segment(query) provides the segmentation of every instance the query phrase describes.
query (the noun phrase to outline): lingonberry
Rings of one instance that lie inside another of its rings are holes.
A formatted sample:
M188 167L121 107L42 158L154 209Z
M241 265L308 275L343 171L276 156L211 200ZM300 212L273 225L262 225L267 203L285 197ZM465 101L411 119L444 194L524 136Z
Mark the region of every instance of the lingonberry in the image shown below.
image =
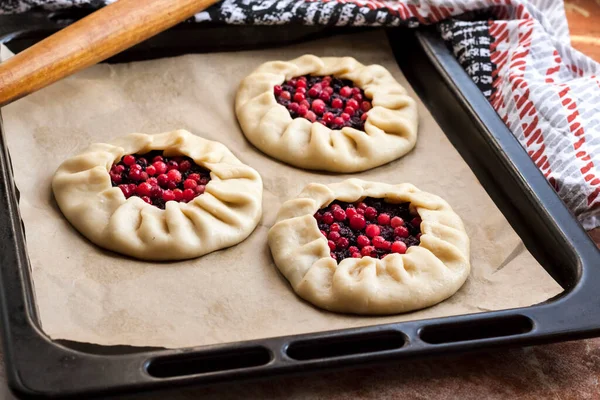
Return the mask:
M181 189L174 189L172 192L175 197L176 202L177 201L181 201L183 198L183 193Z
M182 194L183 200L183 201L188 202L194 199L196 195L196 192L192 189L185 189Z
M167 172L167 165L161 160L157 160L152 164L156 171L157 176L158 175L163 174Z
M309 96L314 98L315 97L319 97L322 92L316 87L313 86L308 92L308 94Z
M169 180L167 184L167 188L171 189L172 190L177 189L179 185L178 186L178 182L170 180Z
M359 230L364 228L366 224L366 222L363 216L358 214L354 216L349 220L349 224L352 229Z
M297 107L297 111L298 115L304 117L307 113L309 111L307 107L304 105L302 105Z
M136 160L134 156L132 155L127 155L123 157L123 163L128 166L131 166L135 164L136 162Z
M371 246L366 246L361 249L361 255L364 256L371 256L374 251L375 251L375 247Z
M185 189L195 189L197 185L198 187L198 182L192 179L189 179L189 178L184 181L183 185Z
M152 191L152 187L149 183L145 182L144 182L137 186L136 194L140 196L140 197L145 196L150 196Z
M182 177L181 172L180 172L176 169L172 169L168 171L167 176L169 179L169 180L177 183L181 181Z
M401 218L397 216L396 216L391 219L390 223L392 227L396 228L404 225L404 220Z
M157 172L155 167L152 165L151 165L146 168L147 175L148 174L150 176L155 176Z
M325 112L325 108L326 106L324 101L319 99L313 101L311 107L314 112L319 115L321 115Z
M179 171L183 173L184 172L186 172L190 170L192 166L192 163L186 159L179 164Z
M129 185L125 184L122 184L118 186L121 190L123 194L126 198L129 198L131 195L132 194L130 190Z
M344 120L341 116L339 117L334 118L333 123L334 125L343 126L345 121Z
M348 86L344 86L340 91L340 95L343 97L347 97L351 96L353 91L351 90L353 89Z
M327 212L323 214L322 221L326 224L330 225L334 222L334 218L332 214L333 213Z
M404 254L405 253L407 249L407 245L404 242L400 241L395 241L391 246L391 252L394 253Z
M357 213L356 209L352 207L348 207L346 211L346 214L347 218L350 218L356 215Z
M342 100L338 98L336 98L331 101L331 107L335 109L340 109L342 108L344 104Z
M337 209L333 211L333 213L334 219L338 221L344 221L346 218L346 213L344 210L340 209Z
M118 185L119 184L122 182L122 176L119 174L110 172L112 173L108 174L110 175L111 180L113 183Z
M141 170L135 169L130 169L128 176L129 179L135 181L139 181L141 178L142 173Z
M337 241L336 243L338 248L341 249L346 249L349 245L349 241L348 239L344 237L340 237Z
M291 99L291 95L289 91L282 91L279 96L281 99L285 100L289 100Z
M167 175L163 173L157 177L157 183L162 187L166 187L169 181L169 179Z
M330 100L331 96L331 94L326 90L324 91L323 91L319 94L319 98L324 101L327 102Z
M371 243L368 237L364 235L360 235L359 237L358 235L357 242L358 246L362 248L362 247L370 245Z
M330 231L328 235L328 239L329 239L335 242L341 237L340 233L337 231Z
M367 220L372 220L376 218L377 216L377 210L373 207L367 207L365 210L365 218L369 219Z
M371 238L373 238L381 233L381 231L378 225L373 224L369 224L366 228L365 231L366 235Z
M384 212L377 217L377 221L379 225L386 225L390 224L390 216Z
M386 241L384 237L380 236L375 236L372 241L373 245L376 249L384 249L387 247L386 244L389 246L389 242L386 242Z
M409 236L409 232L407 228L404 226L400 226L394 229L394 234L396 237L405 238Z
M346 102L346 107L349 107L355 109L353 110L358 110L359 108L359 103L355 99L351 99Z

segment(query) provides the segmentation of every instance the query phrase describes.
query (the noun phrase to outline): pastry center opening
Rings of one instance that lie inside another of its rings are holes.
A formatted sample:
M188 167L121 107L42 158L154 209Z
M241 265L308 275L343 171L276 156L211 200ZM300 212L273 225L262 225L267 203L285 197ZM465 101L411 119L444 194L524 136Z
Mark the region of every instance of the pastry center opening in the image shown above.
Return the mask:
M196 164L189 156L164 156L162 151L153 151L142 155L136 154L125 155L117 162L112 165L109 173L113 187L119 187L127 199L132 196L140 197L143 201L164 210L166 202L170 201L187 202L204 193L206 184L210 181L210 171Z
M344 127L350 127L360 130L364 130L364 124L367 118L367 113L372 107L371 101L366 96L363 90L354 84L351 80L341 79L334 76L317 76L306 75L290 79L282 84L274 86L274 94L277 102L287 108L292 118L305 118L312 122L318 122L332 129L340 129Z
M347 203L336 200L326 207L319 210L314 215L321 233L327 238L331 257L339 262L348 257L358 258L369 256L380 259L391 253L405 254L407 247L420 245L421 231L420 227L421 219L418 214L410 212L410 203L389 203L380 198L367 197L363 200L355 203Z

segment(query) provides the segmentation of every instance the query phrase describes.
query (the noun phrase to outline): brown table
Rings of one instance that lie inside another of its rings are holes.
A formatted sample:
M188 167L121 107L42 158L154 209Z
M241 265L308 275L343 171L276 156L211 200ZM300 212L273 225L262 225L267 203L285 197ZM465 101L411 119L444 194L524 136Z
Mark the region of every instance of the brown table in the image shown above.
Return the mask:
M283 378L259 382L220 386L204 389L188 389L167 397L171 400L185 399L232 399L236 398L307 399L428 399L438 397L446 399L547 399L600 399L600 338L540 346L499 350L467 355L438 358L426 361L404 362L397 364L300 377ZM600 0L567 0L565 3L574 47L600 62ZM0 399L14 399L3 377L0 381ZM600 228L589 233L600 248ZM163 399L167 396L159 394L141 397L145 399ZM0 357L0 378L4 376L4 368Z

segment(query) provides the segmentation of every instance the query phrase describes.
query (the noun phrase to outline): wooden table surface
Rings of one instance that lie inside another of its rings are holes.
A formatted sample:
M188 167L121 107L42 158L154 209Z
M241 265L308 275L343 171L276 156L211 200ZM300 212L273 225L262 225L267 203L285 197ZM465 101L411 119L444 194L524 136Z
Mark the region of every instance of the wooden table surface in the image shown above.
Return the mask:
M475 400L484 399L600 399L600 338L547 345L520 348L441 358L429 361L417 361L331 373L214 387L202 389L187 389L175 394L158 394L126 397L130 399L219 399L291 399L427 399L434 398ZM600 0L566 0L565 4L572 40L574 47L600 62ZM5 380L0 378L0 399L15 399L7 388ZM600 228L589 233L600 248ZM0 377L4 376L3 364L0 357Z

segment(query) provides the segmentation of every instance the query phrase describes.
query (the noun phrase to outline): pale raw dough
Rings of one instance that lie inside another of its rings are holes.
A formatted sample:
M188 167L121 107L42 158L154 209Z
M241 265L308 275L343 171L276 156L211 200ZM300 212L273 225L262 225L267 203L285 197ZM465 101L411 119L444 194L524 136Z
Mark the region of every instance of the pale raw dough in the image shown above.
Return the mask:
M94 144L79 154L68 159L60 165L53 178L52 186L55 198L63 214L77 230L94 243L107 249L141 259L152 260L177 260L197 257L241 242L253 231L260 219L262 210L262 180L257 172L237 159L223 144L205 139L183 130L153 135L134 133L118 139L109 144ZM119 187L112 187L108 172L113 164L127 154L143 154L153 150L164 150L165 156L184 155L193 159L195 163L210 170L211 179L204 193L188 203L168 201L164 210L146 203L138 197L133 196L126 200Z
M268 240L272 255L277 266L299 296L317 306L331 311L361 314L390 314L410 311L427 307L442 301L451 296L463 285L470 272L470 242L461 219L444 200L437 196L420 190L408 183L394 185L351 179L339 183L327 185L313 183L308 185L297 198L285 202L278 213L277 221L269 231ZM421 227L421 245L409 247L406 254L391 254L382 259L368 257L343 259L339 264L331 257L326 238L321 233L312 214L336 200L354 202L366 197L383 198L392 203L410 202L411 211L415 208L422 220Z
M259 149L270 156L300 168L341 172L357 172L380 166L404 155L416 145L418 120L416 103L386 69L379 65L366 66L351 57L330 57L320 58L313 55L305 55L290 61L276 61L264 63L242 81L236 95L235 110L241 127L248 140ZM292 119L287 109L276 101L273 88L291 78L307 74L319 76L331 75L350 80L363 89L372 102L373 107L368 113L364 132L348 127L335 131L317 122L313 123L304 118Z

